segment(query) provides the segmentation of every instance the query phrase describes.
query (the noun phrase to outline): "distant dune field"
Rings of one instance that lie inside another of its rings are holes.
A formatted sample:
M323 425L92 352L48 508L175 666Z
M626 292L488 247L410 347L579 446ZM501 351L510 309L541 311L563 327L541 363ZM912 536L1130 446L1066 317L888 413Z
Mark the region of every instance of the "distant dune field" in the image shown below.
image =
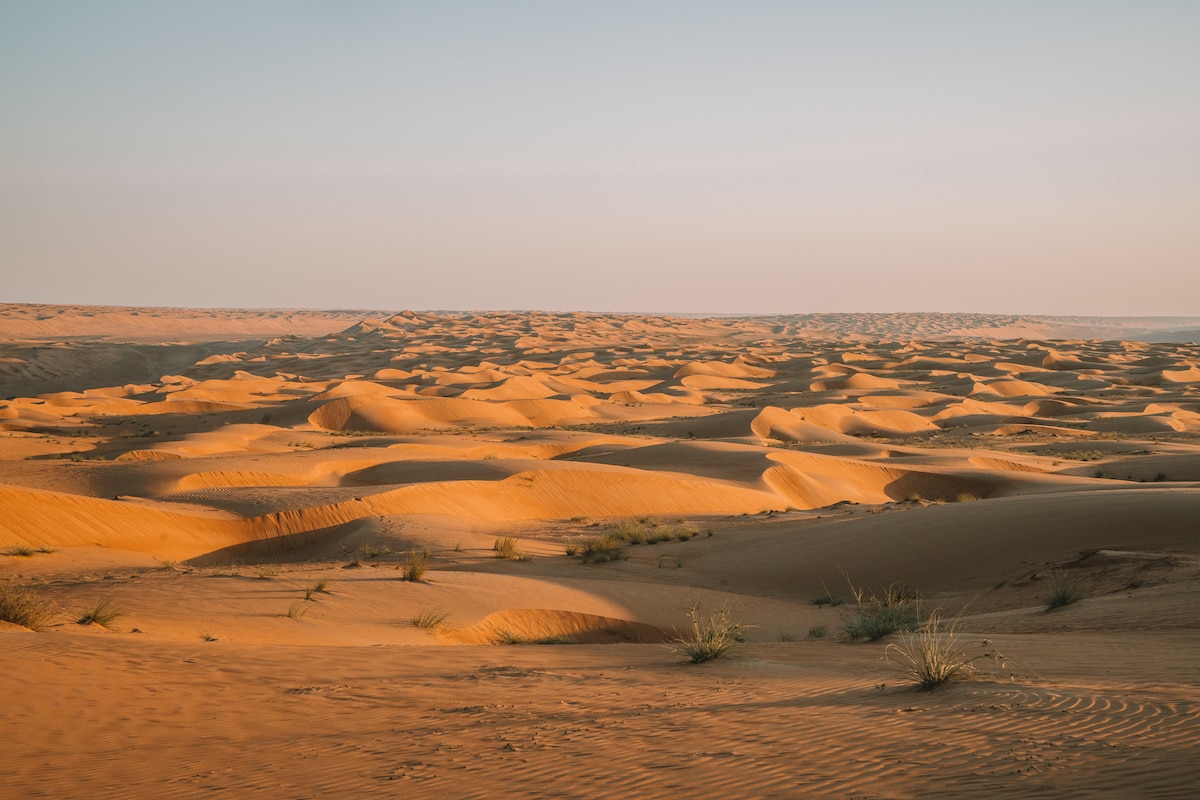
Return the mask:
M6 743L0 783L16 796L497 797L1190 797L1200 782L1200 621L1200 319L842 314L712 318L543 312L228 311L0 305L0 618L0 654ZM741 640L726 657L691 665L669 645L692 630L691 609L701 618L723 611ZM935 691L919 690L903 667L933 641L968 668ZM891 614L900 628L864 636L863 620ZM11 612L41 607L41 621Z

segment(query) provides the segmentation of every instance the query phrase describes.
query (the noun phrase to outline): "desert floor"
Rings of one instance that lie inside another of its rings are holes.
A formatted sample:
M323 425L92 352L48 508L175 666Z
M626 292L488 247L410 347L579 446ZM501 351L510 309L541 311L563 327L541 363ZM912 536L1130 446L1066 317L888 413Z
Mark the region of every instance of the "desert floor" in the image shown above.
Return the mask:
M0 311L0 526L0 589L47 612L37 630L0 621L0 794L6 797L771 797L786 798L1195 797L1200 775L1200 346L1187 343L1063 337L1092 331L1150 330L1156 323L947 315L746 319L532 313L355 315L351 312L213 312L4 306ZM886 608L944 622L935 639L971 662L961 679L924 692L903 669L912 633L853 639L848 627ZM691 630L690 610L702 619L724 612L745 640L723 659L688 664L671 643ZM588 564L582 555L605 544L614 559ZM1077 601L1046 610L1055 593Z

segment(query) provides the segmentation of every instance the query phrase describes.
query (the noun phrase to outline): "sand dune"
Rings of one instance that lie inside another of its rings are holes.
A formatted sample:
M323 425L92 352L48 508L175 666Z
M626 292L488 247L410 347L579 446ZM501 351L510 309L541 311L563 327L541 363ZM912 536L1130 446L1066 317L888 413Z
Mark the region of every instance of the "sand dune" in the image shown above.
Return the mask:
M0 587L33 591L52 605L42 632L0 621L7 749L0 782L16 796L172 796L659 797L1191 797L1200 778L1192 750L1200 735L1200 642L1194 613L1200 580L1200 346L1163 340L1197 321L916 314L693 319L607 314L186 311L0 306ZM911 588L921 618L937 608L954 617L959 644L980 670L973 679L920 693L898 668L905 633L852 643L856 602ZM746 640L732 657L693 667L664 645L690 628L689 610L726 609ZM103 601L124 614L107 628L74 622ZM614 561L583 564L582 552L623 536ZM1047 613L1047 598L1063 583L1083 600Z

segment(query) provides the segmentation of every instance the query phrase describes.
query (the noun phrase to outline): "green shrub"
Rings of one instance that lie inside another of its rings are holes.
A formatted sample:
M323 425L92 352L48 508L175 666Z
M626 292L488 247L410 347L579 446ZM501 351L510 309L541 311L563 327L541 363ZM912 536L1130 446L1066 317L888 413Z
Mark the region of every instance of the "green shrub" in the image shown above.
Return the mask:
M826 591L825 593L816 597L811 601L813 605L822 606L829 606L834 607L842 605L845 602L843 598Z
M1083 597L1064 576L1058 576L1051 582L1045 608L1047 612L1079 602Z
M863 639L874 641L894 633L915 629L919 621L918 593L899 583L888 586L882 595L865 595L861 589L855 591L857 606L851 618L845 625L845 632L853 639Z

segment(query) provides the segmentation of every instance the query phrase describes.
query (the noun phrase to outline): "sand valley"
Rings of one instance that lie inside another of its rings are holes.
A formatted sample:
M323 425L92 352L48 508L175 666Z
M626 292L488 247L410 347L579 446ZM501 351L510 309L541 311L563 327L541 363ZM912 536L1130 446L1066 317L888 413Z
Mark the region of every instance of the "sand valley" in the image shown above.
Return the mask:
M5 797L564 797L928 798L1194 797L1200 778L1200 410L1200 320L1127 320L927 314L718 318L556 313L275 312L3 306L0 330L0 586L44 604L40 630L0 621ZM858 614L883 607L911 609L918 624L939 611L972 673L925 692L903 670L908 633L852 637ZM692 665L671 648L692 611L728 614L743 641L727 657ZM1055 591L1072 595L1048 611Z

